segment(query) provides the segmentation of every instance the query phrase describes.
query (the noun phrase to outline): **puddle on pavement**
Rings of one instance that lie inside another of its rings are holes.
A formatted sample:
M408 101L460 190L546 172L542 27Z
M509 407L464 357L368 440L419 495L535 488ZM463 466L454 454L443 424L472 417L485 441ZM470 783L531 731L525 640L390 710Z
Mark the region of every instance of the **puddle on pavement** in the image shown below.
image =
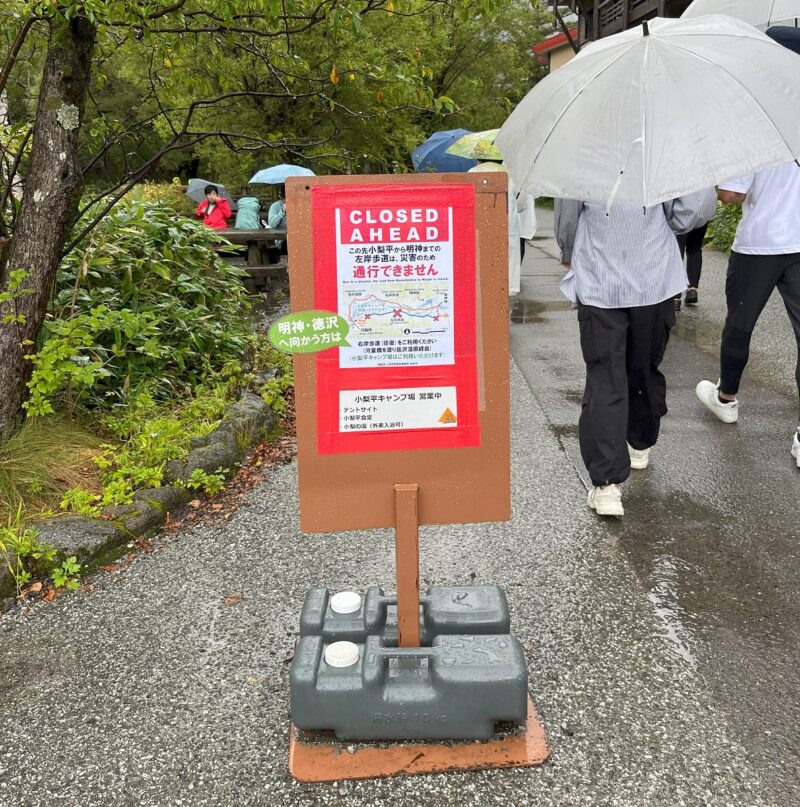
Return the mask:
M710 320L694 316L697 312L689 312L691 316L679 316L674 332L676 336L692 344L703 352L714 356L718 356L722 329L720 325Z
M663 554L653 559L650 577L651 587L647 597L653 606L660 635L668 642L672 650L693 667L698 663L694 650L697 643L697 637L691 625L692 617L680 603L680 587L683 576L693 573L697 574L697 569L692 570L691 565L674 556Z
M566 311L571 309L571 304L568 300L558 301L544 302L532 300L513 300L511 307L510 318L512 323L539 323L544 321L543 313L553 311Z
M800 613L789 591L795 591L793 574L777 576L762 556L758 534L742 534L740 526L726 516L724 500L678 491L666 492L656 470L652 480L646 475L632 477L625 503L625 519L602 521L602 529L611 545L623 553L638 577L651 606L653 632L689 667L695 668L712 657L718 646L718 631L737 638L737 652L745 656L749 647L795 660L800 642ZM576 424L550 424L550 428L586 486L591 484L580 457Z
M643 479L626 509L626 518L619 526L620 544L648 590L647 596L653 607L656 630L674 652L692 666L706 654L709 640L718 626L725 626L742 639L747 638L764 647L788 647L795 643L796 627L792 623L790 604L782 593L785 588L760 561L753 546L735 539L736 529L726 526L720 512L709 503L698 501L689 494L656 495L649 491L647 482ZM647 527L643 532L641 519L646 519Z
M692 312L687 316L679 316L674 332L675 336L688 342L703 352L716 358L719 354L722 326L716 322L698 317L696 312ZM751 348L751 359L747 369L748 385L756 383L781 394L785 394L787 382L791 394L794 398L793 372L787 372L785 379L776 378L772 364L760 361L757 349Z
M559 440L565 437L577 438L578 432L578 428L577 424L571 424L567 425L550 423L549 427L552 433L554 433Z

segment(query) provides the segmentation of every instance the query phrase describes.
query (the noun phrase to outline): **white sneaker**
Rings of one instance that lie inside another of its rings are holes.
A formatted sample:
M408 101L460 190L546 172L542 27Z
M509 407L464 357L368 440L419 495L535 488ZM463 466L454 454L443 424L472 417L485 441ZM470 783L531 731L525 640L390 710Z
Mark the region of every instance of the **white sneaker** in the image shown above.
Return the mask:
M628 444L627 446L630 459L630 465L631 469L641 470L648 468L649 461L650 447L639 451Z
M738 419L738 401L735 400L728 403L722 403L719 399L718 394L719 384L715 385L710 381L704 380L699 382L696 388L696 394L698 398L710 412L711 411L722 423L735 423Z
M791 455L796 461L797 467L800 468L800 428L795 433L791 450Z
M618 516L624 516L624 511L621 500L621 493L619 485L615 484L611 484L603 487L594 487L588 492L587 503L590 508L595 510L599 515Z

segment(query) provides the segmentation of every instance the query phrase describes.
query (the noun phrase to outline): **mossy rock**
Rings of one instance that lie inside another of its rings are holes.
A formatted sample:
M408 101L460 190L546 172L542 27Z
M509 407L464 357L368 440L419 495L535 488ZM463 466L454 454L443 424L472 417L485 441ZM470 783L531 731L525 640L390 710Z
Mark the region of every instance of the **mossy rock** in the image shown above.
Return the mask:
M142 489L134 493L133 498L135 503L141 502L165 514L174 510L187 502L191 497L188 491L168 485L157 488L150 488Z
M114 524L121 528L131 537L141 537L151 534L165 522L165 512L161 509L143 501L137 501L131 504L107 508L103 511L103 515L114 519Z
M115 552L123 548L130 540L130 534L118 525L108 521L98 521L80 516L72 515L32 524L31 526L39 532L38 541L53 546L61 557L75 556L82 567L82 573L103 563Z

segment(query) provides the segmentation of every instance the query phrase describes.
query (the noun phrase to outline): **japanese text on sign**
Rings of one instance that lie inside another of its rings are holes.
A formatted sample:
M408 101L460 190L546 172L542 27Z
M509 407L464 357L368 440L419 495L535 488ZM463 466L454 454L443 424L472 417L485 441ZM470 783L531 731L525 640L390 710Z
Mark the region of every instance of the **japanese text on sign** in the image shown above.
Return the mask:
M336 311L347 327L347 344L319 352L317 363L317 443L319 454L468 447L480 445L477 373L475 235L475 190L471 184L431 183L344 184L341 188L327 182L312 190L313 252L315 289L314 304L319 310Z
M349 345L347 338L349 327L342 317L327 311L313 310L294 312L281 318L270 327L269 334L270 342L279 350L290 353L305 353L318 352L334 347L345 347Z
M339 363L341 368L448 365L454 363L454 338L452 208L435 206L415 208L336 208L337 281L339 313L349 324L351 348L339 350Z
M341 390L339 394L339 427L341 432L358 432L399 430L452 428L458 425L456 387L410 387L412 388L357 390Z

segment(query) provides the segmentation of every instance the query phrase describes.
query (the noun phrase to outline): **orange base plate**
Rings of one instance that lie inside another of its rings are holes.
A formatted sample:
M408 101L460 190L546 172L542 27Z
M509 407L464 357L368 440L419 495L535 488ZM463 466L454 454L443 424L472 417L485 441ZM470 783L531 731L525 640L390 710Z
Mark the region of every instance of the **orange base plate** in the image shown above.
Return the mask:
M343 741L321 742L304 742L302 733L292 724L290 728L289 771L294 778L303 782L326 782L355 779L362 779L454 771L463 771L535 766L544 762L550 754L543 728L538 719L533 703L529 697L526 730L524 734L485 741L450 742L446 744L428 743L382 743L380 747L359 745L351 752L346 749L354 743Z

